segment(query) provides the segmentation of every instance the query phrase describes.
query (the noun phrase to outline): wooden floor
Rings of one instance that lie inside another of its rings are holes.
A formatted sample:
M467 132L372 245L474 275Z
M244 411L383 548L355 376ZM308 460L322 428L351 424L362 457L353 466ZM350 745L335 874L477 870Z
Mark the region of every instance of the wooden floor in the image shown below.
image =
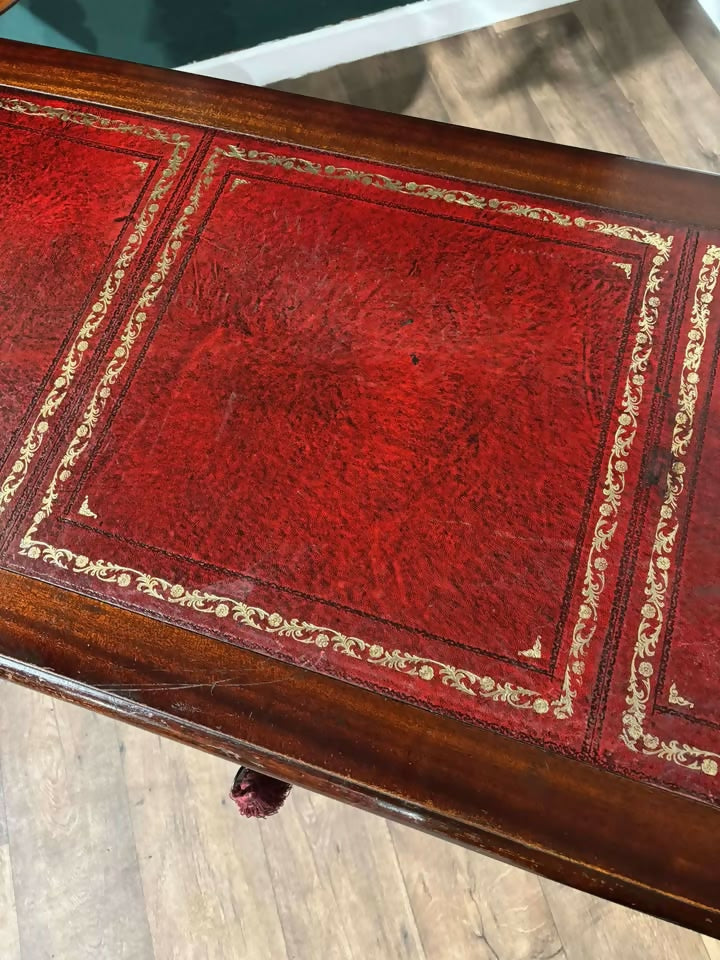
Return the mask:
M0 688L0 960L190 960L346 960L551 960L720 960L720 943L554 884L443 842L297 790L281 815L265 823L243 822L225 797L235 770L226 763L7 684ZM715 171L720 170L720 39L693 0L584 0L555 13L347 66L281 86L323 97Z

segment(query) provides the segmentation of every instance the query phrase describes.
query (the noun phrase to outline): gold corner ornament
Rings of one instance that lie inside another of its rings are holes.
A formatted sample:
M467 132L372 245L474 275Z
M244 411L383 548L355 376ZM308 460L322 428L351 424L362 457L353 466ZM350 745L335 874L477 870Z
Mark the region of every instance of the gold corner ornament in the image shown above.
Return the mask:
M186 156L190 146L190 140L178 133L168 133L158 128L115 118L100 117L84 110L41 105L14 97L0 96L0 110L32 116L53 119L64 123L81 125L139 137L172 145L172 153L135 221L134 226L118 258L107 276L95 301L87 312L80 328L71 343L60 370L31 425L8 475L0 482L0 515L4 512L26 478L30 464L42 446L50 422L66 398L70 386L74 380L94 336L103 323L128 271L156 217L161 199L166 195ZM148 165L143 161L134 161L143 169Z
M686 455L694 432L700 372L706 345L711 306L720 272L720 246L709 245L703 255L692 306L690 324L678 389L678 397L671 442L671 462L666 479L665 493L656 527L646 580L640 622L633 654L620 739L631 751L653 756L711 776L718 775L720 754L674 740L664 741L645 729L655 670L654 662L665 619L665 609L675 544L679 527L678 508L685 489Z
M689 709L693 709L695 705L694 702L680 695L676 683L672 682L668 694L668 703L672 705L678 705Z
M541 659L542 655L542 639L540 635L538 635L535 640L535 641L531 647L527 649L518 651L520 656L530 659Z
M97 519L98 515L92 510L89 504L89 498L86 496L83 500L80 507L78 509L78 514L85 517L93 518Z
M230 619L244 627L293 642L335 652L379 670L391 670L471 696L563 720L573 715L573 703L584 668L584 657L596 630L599 602L605 585L606 555L612 542L624 487L624 476L637 428L647 364L652 351L660 301L658 297L673 239L632 225L622 225L478 194L458 188L444 188L304 159L230 145L213 149L180 217L167 240L153 272L129 316L118 345L100 379L65 454L58 465L31 524L20 542L19 552L31 560L47 563L80 577L87 576L211 618ZM185 233L197 213L202 193L210 187L221 159L276 166L293 173L356 183L366 187L409 195L425 200L490 210L498 214L538 220L563 227L574 227L654 247L655 251L641 303L633 347L591 547L589 553L569 658L559 697L553 702L536 690L405 650L393 649L276 611L268 612L234 598L210 593L103 559L96 560L38 539L37 534L89 444L126 363L182 246Z

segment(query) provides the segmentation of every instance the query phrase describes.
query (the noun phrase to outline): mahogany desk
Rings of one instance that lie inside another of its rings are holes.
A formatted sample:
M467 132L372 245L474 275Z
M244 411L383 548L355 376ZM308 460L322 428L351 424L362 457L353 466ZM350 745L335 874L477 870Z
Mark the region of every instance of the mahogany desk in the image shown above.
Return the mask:
M5 42L0 47L0 511L0 671L2 675L474 847L609 898L720 936L720 562L717 540L720 399L714 385L720 338L720 185L712 176L378 113L127 64Z

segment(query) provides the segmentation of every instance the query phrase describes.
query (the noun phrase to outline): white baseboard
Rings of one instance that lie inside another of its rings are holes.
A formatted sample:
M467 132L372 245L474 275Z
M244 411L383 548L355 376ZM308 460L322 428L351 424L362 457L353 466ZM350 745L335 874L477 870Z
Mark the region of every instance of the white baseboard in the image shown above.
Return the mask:
M406 48L484 27L491 24L561 5L568 0L419 0L399 7L280 40L267 42L254 47L179 67L182 71L258 85L263 85L303 75L378 54ZM718 0L703 0L710 4Z
M720 30L720 0L699 0L700 4L704 9L717 28Z

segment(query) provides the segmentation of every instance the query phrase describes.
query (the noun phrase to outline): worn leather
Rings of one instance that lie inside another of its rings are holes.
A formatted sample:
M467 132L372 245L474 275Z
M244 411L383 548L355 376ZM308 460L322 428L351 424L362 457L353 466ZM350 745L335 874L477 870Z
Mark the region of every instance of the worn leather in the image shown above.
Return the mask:
M718 241L681 224L651 223L621 212L589 208L287 146L216 134L166 219L158 218L145 243L158 245L122 306L94 368L52 423L53 454L33 465L28 498L13 500L6 523L4 562L14 568L244 646L648 780L717 800L719 668L713 511L718 442L710 397L718 314L709 251ZM0 238L3 277L29 270L27 249L38 249L35 298L20 286L0 307L0 320L20 359L14 367L35 390L59 339L78 322L77 307L142 179L124 156L105 149L101 166L74 164L60 181L51 171L54 146L36 133L44 173L21 195L36 199L37 219L14 206L20 239ZM681 532L656 555L658 524L677 461L685 483L665 520ZM4 379L0 404L3 424L11 431L28 402ZM685 450L672 452L678 398L692 425ZM648 570L667 558L669 583L648 597ZM35 149L24 129L13 149L30 158ZM698 400L688 407L688 373L697 374ZM652 634L659 621L660 634L638 654L638 637ZM700 335L699 310L707 310L707 344ZM654 605L650 628L640 626L647 603ZM698 366L686 350L703 342ZM9 298L26 312L19 327Z

